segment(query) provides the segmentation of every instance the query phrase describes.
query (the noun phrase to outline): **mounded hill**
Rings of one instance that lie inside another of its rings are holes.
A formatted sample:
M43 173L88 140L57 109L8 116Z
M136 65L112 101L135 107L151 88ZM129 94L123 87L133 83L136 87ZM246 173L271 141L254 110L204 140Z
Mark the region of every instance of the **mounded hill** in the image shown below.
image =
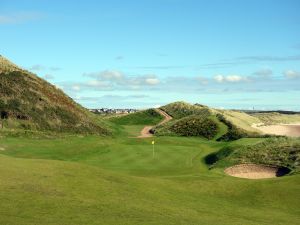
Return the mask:
M187 116L194 115L199 115L203 117L207 116L211 114L210 110L207 106L197 105L192 105L188 103L181 101L177 102L175 102L161 107L162 110L166 112L175 119L179 119Z
M270 138L253 145L246 145L237 143L231 146L224 147L217 152L211 154L206 157L206 162L212 166L225 168L226 167L243 163L253 163L257 164L270 165L287 168L294 172L300 172L300 141L297 139L288 138L284 137L278 138Z
M1 122L0 127L18 129L60 132L65 132L93 134L108 134L109 132L101 122L91 113L75 102L69 97L63 93L63 91L53 85L31 73L18 67L0 55L0 110Z
M198 136L210 139L215 139L221 141L226 141L235 140L244 137L254 137L260 135L251 128L251 124L246 122L251 116L241 112L236 112L224 110L216 110L203 105L197 104L193 105L183 102L175 102L162 107L160 108L173 117L173 120L165 124L160 125L154 128L155 135L168 135L191 136ZM253 121L257 120L255 117Z

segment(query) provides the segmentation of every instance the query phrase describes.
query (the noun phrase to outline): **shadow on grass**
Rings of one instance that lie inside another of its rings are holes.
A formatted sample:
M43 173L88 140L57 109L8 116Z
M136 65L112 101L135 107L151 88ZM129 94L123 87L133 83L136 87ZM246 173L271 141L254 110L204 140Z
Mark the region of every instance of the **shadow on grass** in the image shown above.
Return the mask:
M210 154L205 157L204 160L205 163L210 166L214 164L218 161L225 158L230 155L233 151L232 149L228 147L225 147L220 150L216 152Z

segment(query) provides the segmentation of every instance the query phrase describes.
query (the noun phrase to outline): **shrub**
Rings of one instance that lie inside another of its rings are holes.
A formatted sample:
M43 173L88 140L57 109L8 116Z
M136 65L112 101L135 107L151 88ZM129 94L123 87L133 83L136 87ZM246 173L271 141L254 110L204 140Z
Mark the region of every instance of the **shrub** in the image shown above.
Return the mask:
M295 172L300 171L300 139L295 139L283 137L277 137L275 138L269 138L264 141L254 145L242 146L233 146L225 147L215 153L209 155L205 158L206 164L212 164L216 163L216 166L220 166L224 165L228 166L240 163L252 163L270 165L281 167L285 167Z
M173 117L175 119L179 119L187 116L194 115L198 115L204 117L211 115L211 114L208 107L201 106L197 105L193 105L183 102L175 102L162 107L160 108L163 110Z
M208 117L203 118L198 116L192 116L181 119L170 127L170 130L175 133L182 136L201 136L210 139L214 138L215 136L218 132L218 126L215 121Z

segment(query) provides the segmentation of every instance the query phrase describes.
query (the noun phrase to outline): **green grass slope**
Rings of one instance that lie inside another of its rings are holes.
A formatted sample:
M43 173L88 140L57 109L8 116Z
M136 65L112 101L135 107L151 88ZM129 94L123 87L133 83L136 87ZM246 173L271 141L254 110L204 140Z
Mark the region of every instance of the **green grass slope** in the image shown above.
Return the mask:
M188 136L196 136L223 141L227 141L234 140L245 137L256 137L261 135L250 125L258 119L244 113L235 111L219 110L214 109L198 104L193 105L183 102L175 102L162 107L160 108L173 116L173 120L168 123L155 127L154 130L156 135L168 135L175 136L173 135Z
M109 119L110 121L115 123L119 125L153 125L158 123L164 118L158 112L153 109L149 109L147 110L141 111L134 113L129 114L121 116L113 117Z
M282 137L280 138L270 138L256 144L252 145L245 145L235 144L227 146L219 150L218 152L208 155L206 159L209 164L211 165L215 164L215 166L220 167L225 167L234 165L242 163L254 163L258 164L271 165L281 167L285 167L289 169L294 173L300 173L300 139L295 139Z
M273 224L280 225L299 223L300 196L298 194L300 183L299 175L289 176L276 179L257 180L249 180L230 177L219 170L209 170L204 161L205 156L223 147L225 143L210 142L195 138L173 137L162 137L156 138L156 156L152 159L152 147L149 140L134 139L94 137L90 136L81 138L74 137L59 139L1 138L0 148L5 149L0 151L0 224L11 225L22 225L41 224L45 225L70 224L111 224L115 225L154 224L225 224L262 225ZM243 140L238 142L252 144L254 140Z
M157 136L171 135L188 136L192 137L194 136L199 137L203 137L209 139L217 138L227 133L227 129L226 125L220 122L214 115L208 116L203 117L198 115L187 116L182 118L178 120L174 120L166 124L159 125L154 129Z
M152 109L147 109L149 110L145 110L130 114L118 116L113 116L106 119L109 122L114 125L114 131L119 130L117 131L115 136L134 137L139 136L141 131L144 127L144 126L149 125L153 126L159 123L163 118L156 110Z
M274 112L272 113L255 113L251 115L256 118L260 121L260 122L265 124L266 125L283 124L300 123L300 113L296 114L285 114Z
M194 115L199 115L205 117L209 115L210 115L210 111L208 107L204 106L196 105L192 105L188 103L184 102L175 102L161 107L161 109L167 113L175 119L179 119L187 116Z
M257 118L244 112L243 112L236 110L226 110L214 109L210 109L216 114L221 114L224 118L230 122L238 128L242 129L249 132L258 132L258 130L252 127L253 124L260 123L260 120Z
M0 127L4 127L10 129L18 129L35 130L59 132L85 133L96 134L108 134L109 132L97 117L76 103L59 89L44 80L29 72L18 68L1 57L0 71Z

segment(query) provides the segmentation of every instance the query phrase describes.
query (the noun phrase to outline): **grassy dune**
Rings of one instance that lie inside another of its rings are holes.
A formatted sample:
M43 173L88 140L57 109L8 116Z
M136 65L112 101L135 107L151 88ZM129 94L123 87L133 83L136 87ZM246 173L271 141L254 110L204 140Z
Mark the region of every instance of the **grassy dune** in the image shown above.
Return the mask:
M18 67L0 55L0 128L4 127L8 129L20 129L34 131L69 133L93 134L106 135L111 133L104 124L86 109L81 106L68 96L60 89L41 78L30 72L22 69Z
M230 110L213 110L217 113L220 113L229 121L236 126L243 129L247 131L253 132L257 132L259 131L252 127L252 124L256 123L260 123L261 121L257 118L243 112Z
M160 122L163 118L160 114L153 109L149 109L147 110L141 111L139 112L121 116L113 117L109 119L112 122L118 125L154 125Z
M260 122L265 124L266 125L283 124L300 123L300 114L283 114L277 113L273 112L275 113L259 113L253 114L254 117L258 119L259 119Z
M227 141L235 140L244 137L249 137L260 136L259 131L251 127L252 123L259 120L243 112L224 110L218 110L197 104L193 105L183 102L175 102L162 107L160 108L173 117L173 120L169 122L154 128L155 134L161 136L195 136L218 140Z

